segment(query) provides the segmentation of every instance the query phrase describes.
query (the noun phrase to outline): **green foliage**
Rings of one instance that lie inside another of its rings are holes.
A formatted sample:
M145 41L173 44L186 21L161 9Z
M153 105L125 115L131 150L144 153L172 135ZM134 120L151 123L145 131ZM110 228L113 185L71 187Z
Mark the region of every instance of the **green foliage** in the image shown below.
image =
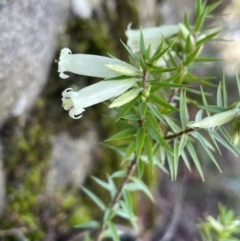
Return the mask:
M219 211L220 211L219 215L216 220L214 217L210 216L209 215L205 216L204 221L203 221L198 224L198 228L200 232L201 237L203 241L212 241L216 240L221 241L228 241L232 240L236 241L240 240L239 238L240 230L240 217L236 217L233 211L231 210L227 210L223 205L219 205Z
M118 171L111 175L107 175L107 182L103 181L96 177L92 177L96 184L109 193L110 200L108 205L104 204L92 191L83 188L86 195L104 212L102 221L100 223L100 232L97 236L98 241L105 237L110 237L114 240L119 240L119 231L114 222L119 217L126 219L132 224L133 228L137 229L137 218L134 213L133 203L130 191L142 191L154 202L150 188L142 181L147 165L153 174L157 167L163 171L170 174L172 180L176 180L179 168L183 163L190 172L194 166L204 182L204 174L202 161L194 146L196 142L200 143L212 163L221 171L216 156L212 153L216 150L220 151L219 143L226 148L236 154L240 151L235 143L239 143L239 117L240 109L238 103L228 106L228 98L224 74L217 88L216 105L208 105L208 98L210 94L204 92L204 85L216 89L216 87L212 82L212 77L199 77L194 75L194 68L204 67L206 63L219 61L219 59L201 55L205 43L215 40L220 30L206 28L206 23L212 12L220 3L208 5L203 0L198 0L195 7L196 13L196 22L192 26L186 12L183 23L178 24L178 32L158 39L158 44L151 42L147 47L144 29L139 30L139 39L134 39L134 49L137 44L139 48L136 53L131 47L123 44L128 53L134 67L138 69L139 77L138 86L141 90L139 96L122 107L115 110L112 119L123 129L107 139L105 143L110 148L117 151L122 157L122 164L129 165L125 171ZM223 230L224 226L217 225L213 218L208 217L206 222L202 224L201 232L207 232L207 238L210 234L209 227ZM195 118L195 122L190 122L188 110L190 105L194 106L199 109ZM232 122L232 139L222 124ZM208 138L198 130L205 129L209 136ZM99 224L94 221L86 224L95 226ZM239 80L236 74L237 86L240 94ZM223 207L220 215L228 215ZM115 182L115 178L122 178L120 184ZM196 100L196 96L202 98L202 103ZM133 174L136 168L139 175ZM207 118L203 118L205 111ZM208 240L217 240L213 238Z

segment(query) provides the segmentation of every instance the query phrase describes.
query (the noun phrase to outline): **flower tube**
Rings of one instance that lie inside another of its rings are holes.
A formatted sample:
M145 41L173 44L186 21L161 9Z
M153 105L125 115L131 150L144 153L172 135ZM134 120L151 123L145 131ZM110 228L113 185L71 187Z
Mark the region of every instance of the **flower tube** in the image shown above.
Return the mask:
M122 67L122 69L125 69L127 74L125 74L127 76L139 76L139 71L129 64L123 61L113 58L99 56L95 55L81 54L72 54L70 49L66 48L61 50L58 66L58 72L60 73L60 77L64 79L68 78L69 76L63 72L70 72L81 75L96 77L107 79L108 78L113 78L121 75L125 75L123 71L120 75L118 71L114 71L114 68L110 68L107 66L118 66L118 68ZM132 73L130 75L127 73Z
M138 79L129 79L120 80L112 81L101 81L97 83L84 88L78 91L79 92L74 91L70 88L66 89L62 94L63 98L62 99L63 104L62 105L64 109L69 111L70 116L75 119L81 118L82 114L85 110L85 108L99 103L116 97L127 91L129 89L134 86Z
M187 126L191 128L208 128L220 126L235 119L239 115L240 111L240 109L238 108L234 108L236 109L233 109L207 117L199 121L187 123L189 124Z
M142 33L144 38L145 46L147 47L151 44L152 50L157 49L162 39L163 38L167 38L172 36L178 33L179 31L179 26L177 25L168 25L164 26L147 28L142 29ZM125 33L128 39L126 44L130 47L133 52L138 52L140 48L140 30L134 30L130 29L130 25L129 24L128 28Z

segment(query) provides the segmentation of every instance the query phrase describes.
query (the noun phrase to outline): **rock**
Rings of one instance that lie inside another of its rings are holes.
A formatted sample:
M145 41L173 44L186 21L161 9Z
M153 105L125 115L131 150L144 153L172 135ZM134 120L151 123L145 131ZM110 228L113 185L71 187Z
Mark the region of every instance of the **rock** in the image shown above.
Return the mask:
M48 74L53 58L55 52L57 35L67 18L69 5L69 1L55 0L51 1L41 0L23 0L17 1L1 0L0 5L0 57L0 87L1 91L0 114L0 127L6 119L12 116L19 116L31 109L37 96L39 95L47 80Z
M0 216L1 216L3 209L5 201L5 180L3 168L2 161L2 156L3 158L2 151L2 147L0 144Z
M7 119L13 116L23 116L31 109L36 99L47 81L49 71L55 52L57 36L67 18L69 10L69 1L55 0L50 1L44 0L21 0L17 1L9 0L1 0L0 3L0 85L1 92L0 111L0 128ZM0 215L4 204L5 194L4 174L2 167L2 148L0 145Z
M48 192L52 192L60 188L65 188L69 184L79 187L83 182L90 171L93 165L94 153L96 149L97 142L96 131L90 130L77 139L73 139L67 132L63 132L59 134L53 138L53 148L50 167L47 179L47 183L46 187Z

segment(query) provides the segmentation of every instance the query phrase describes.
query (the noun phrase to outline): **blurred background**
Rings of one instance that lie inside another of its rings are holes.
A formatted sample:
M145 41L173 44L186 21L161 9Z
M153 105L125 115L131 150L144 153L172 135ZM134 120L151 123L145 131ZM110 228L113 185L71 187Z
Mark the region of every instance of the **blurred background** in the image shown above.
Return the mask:
M184 11L188 12L190 19L194 21L194 1L190 0L65 0L0 0L0 240L81 240L81 230L73 226L90 219L101 219L101 214L97 208L80 190L80 185L85 185L107 203L110 198L89 179L89 175L95 175L104 179L107 172L111 173L118 168L120 158L116 153L99 145L102 141L118 130L114 123L105 116L108 112L107 107L102 104L88 108L80 120L72 120L61 106L61 92L65 89L71 87L78 89L95 82L96 79L74 75L65 80L59 78L55 61L59 56L61 48L68 47L75 53L85 53L105 56L109 53L128 62L127 54L119 39L126 41L125 30L130 22L133 28L148 27L164 24L176 24L183 21ZM200 151L206 181L203 182L195 169L190 173L182 166L177 182L171 182L170 177L160 171L154 175L146 173L144 179L154 194L157 202L153 205L144 195L138 195L134 198L135 210L139 217L140 240L184 241L200 239L195 225L207 213L216 217L219 202L240 213L239 199L240 195L240 171L239 158L223 149L222 155L216 154L223 172L221 175L205 154ZM229 98L232 102L237 101L235 77L235 69L240 67L240 0L223 0L222 4L216 9L215 14L221 16L215 24L223 28L221 36L232 41L209 44L205 51L217 57L225 58L225 61L211 64L199 74L217 76L216 83L221 80L222 72L225 72ZM213 0L207 2L213 4Z

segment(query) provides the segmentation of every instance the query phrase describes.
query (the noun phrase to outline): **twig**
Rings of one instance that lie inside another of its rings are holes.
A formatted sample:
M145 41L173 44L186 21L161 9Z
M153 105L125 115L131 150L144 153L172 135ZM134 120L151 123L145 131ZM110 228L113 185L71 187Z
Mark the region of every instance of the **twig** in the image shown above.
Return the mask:
M129 166L128 167L127 172L124 178L119 186L116 194L115 195L115 196L109 206L109 208L113 208L116 203L118 202L122 195L122 191L125 185L126 185L133 174L135 170L136 166L136 158L134 158L131 162Z
M162 137L166 140L171 140L181 136L184 134L185 134L195 131L194 129L190 128L188 129L186 129L177 133L170 135L169 135Z
M178 88L174 88L174 90L173 88L169 97L168 102L171 103L173 102L175 97L177 94L179 90Z
M122 191L124 187L129 181L135 170L136 166L136 158L134 158L131 162L127 169L126 175L125 176L119 186L117 190L117 192L112 200L108 206L108 209L112 209L116 203L118 203L119 200L122 196ZM101 234L103 231L105 227L103 218L100 225L100 228L97 235L97 241L101 241Z

